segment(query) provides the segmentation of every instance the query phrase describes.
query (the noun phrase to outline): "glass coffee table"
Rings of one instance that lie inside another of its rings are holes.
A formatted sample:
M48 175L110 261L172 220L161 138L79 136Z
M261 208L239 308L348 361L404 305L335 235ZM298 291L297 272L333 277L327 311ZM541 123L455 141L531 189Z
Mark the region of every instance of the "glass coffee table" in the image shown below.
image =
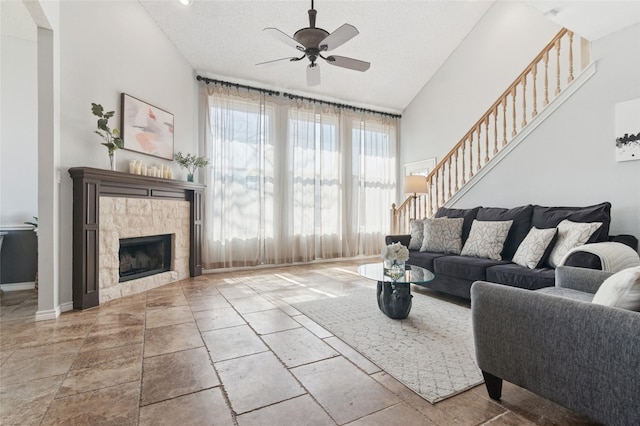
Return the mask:
M377 281L377 295L378 307L384 314L393 319L403 319L407 317L411 309L412 303L412 296L410 290L410 284L420 284L428 282L435 278L434 274L430 271L424 268L418 266L410 265L405 265L405 275L395 280L384 274L383 263L375 263L373 264L365 264L358 267L358 273L362 276L369 279Z

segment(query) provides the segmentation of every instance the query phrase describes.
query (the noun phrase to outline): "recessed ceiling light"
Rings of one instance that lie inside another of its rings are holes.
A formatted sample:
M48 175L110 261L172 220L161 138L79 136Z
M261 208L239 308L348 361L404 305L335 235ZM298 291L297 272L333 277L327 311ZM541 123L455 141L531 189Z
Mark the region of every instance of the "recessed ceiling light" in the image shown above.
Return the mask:
M178 0L182 5L189 6L192 2L192 0Z

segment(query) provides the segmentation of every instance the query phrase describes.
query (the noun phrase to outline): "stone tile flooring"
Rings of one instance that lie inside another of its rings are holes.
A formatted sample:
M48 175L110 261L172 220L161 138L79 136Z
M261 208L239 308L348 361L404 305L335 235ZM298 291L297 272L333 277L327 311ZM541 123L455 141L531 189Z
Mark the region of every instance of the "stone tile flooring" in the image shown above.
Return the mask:
M588 420L514 385L505 382L502 402L489 400L483 385L432 405L380 369L289 304L357 286L376 285L356 274L356 266L364 261L339 262L211 274L163 286L148 292L115 300L89 310L64 313L55 321L34 322L38 296L32 291L3 292L0 300L0 425L241 425L468 425L587 424ZM444 297L414 286L415 297ZM453 303L469 304L464 301L449 299Z

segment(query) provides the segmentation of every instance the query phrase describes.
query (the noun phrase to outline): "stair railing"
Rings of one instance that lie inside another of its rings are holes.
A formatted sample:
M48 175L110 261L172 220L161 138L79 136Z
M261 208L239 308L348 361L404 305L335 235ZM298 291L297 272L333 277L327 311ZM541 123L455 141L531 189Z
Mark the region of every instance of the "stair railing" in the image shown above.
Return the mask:
M441 160L427 176L427 193L416 198L410 196L399 206L391 205L391 233L407 233L415 204L418 218L430 217L478 173L502 149L528 124L527 120L533 118L564 90L574 79L574 65L580 63L580 70L586 68L590 61L590 43L582 37L575 41L573 32L563 28L546 46L450 151Z

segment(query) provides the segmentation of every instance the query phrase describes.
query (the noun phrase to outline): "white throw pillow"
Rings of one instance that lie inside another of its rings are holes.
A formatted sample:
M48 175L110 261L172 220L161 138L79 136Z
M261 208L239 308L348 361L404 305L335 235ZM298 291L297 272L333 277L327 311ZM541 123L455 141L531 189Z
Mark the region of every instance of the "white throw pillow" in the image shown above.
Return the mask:
M506 239L513 222L512 220L506 221L482 221L474 220L472 224L469 236L462 250L461 255L485 258L496 260L502 260L501 253Z
M421 252L448 253L459 254L462 246L461 239L462 229L464 218L432 218L423 220L423 230L424 236L422 245L420 249Z
M410 222L411 238L408 247L411 250L419 250L421 247L424 239L423 235L423 231L424 227L423 224L423 220L412 219Z
M595 304L609 306L636 311L640 311L640 266L625 269L611 276L605 280L596 293L592 301Z
M555 269L560 264L564 257L571 249L585 244L591 236L602 224L601 222L583 223L578 223L565 219L557 225L558 233L558 237L554 246L550 254L548 264Z
M557 228L541 229L532 227L527 235L518 248L513 257L512 261L517 264L532 269L538 268L549 245L557 233Z

